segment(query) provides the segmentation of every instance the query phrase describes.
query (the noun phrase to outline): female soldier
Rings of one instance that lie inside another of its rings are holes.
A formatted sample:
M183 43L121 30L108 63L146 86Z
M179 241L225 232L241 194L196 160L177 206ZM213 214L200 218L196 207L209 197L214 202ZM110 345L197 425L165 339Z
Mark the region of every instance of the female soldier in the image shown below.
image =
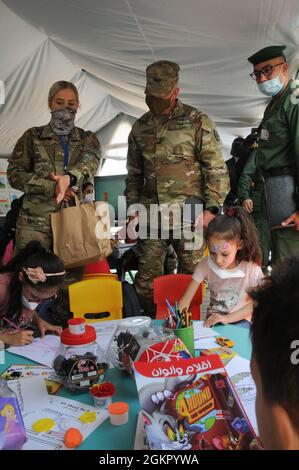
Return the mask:
M100 163L101 156L100 143L94 133L75 127L74 120L79 104L78 90L73 83L65 81L58 81L52 85L49 91L48 102L51 113L51 120L47 125L31 128L19 139L9 160L7 175L9 182L12 187L25 193L21 210L17 221L16 232L16 251L20 250L31 240L38 240L48 250L52 245L52 235L50 219L50 214L59 211L63 200L68 201L74 196L74 188L81 193L82 184L93 177Z

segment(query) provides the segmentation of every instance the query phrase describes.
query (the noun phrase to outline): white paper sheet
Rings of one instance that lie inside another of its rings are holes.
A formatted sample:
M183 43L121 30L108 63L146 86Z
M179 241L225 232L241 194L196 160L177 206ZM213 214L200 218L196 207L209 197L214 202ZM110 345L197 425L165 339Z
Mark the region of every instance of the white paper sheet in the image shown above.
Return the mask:
M55 335L46 335L43 339L37 338L30 344L26 346L12 347L8 348L8 351L14 354L25 357L32 360L45 365L51 367L54 359L56 355L57 350L60 343L60 338Z
M258 434L256 415L255 409L256 389L254 381L251 374L250 367L250 361L247 360L239 356L235 356L225 367L230 378L236 390L241 402L250 421L256 433Z
M219 332L218 334L213 328L209 328L203 327L204 321L197 321L193 323L194 325L194 336L195 340L199 339L200 338L205 338L219 336Z
M60 338L55 335L46 335L44 339L36 338L30 345L17 347L12 347L8 348L8 351L14 354L25 357L44 365L51 367L55 358L60 342ZM89 324L95 328L97 337L96 341L104 353L108 352L109 346L116 331L119 322L118 320L103 322Z
M10 380L7 385L16 393L18 400L22 413L31 411L38 407L42 407L47 405L49 401L49 397L45 383L44 379L41 375L36 377L26 378L21 378L14 380Z
M196 340L195 341L195 349L210 349L214 348L219 347L219 344L215 342L215 337L211 337L209 338L200 338Z
M48 404L44 408L31 410L23 413L23 418L28 439L27 443L23 446L23 450L67 450L64 444L64 436L67 429L74 427L80 430L84 441L108 416L108 410L100 411L91 406L80 403L76 401L61 397L53 396L49 396ZM43 418L52 419L56 425L48 432L37 433L33 431L32 426L34 423ZM80 417L86 412L96 412L96 419L93 423L84 424L80 421Z

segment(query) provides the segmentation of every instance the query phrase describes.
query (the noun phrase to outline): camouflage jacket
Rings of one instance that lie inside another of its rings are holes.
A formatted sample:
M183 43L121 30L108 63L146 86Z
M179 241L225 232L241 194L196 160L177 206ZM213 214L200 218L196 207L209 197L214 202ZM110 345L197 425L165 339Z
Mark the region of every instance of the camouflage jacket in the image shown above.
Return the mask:
M227 169L221 153L221 142L213 121L206 115L192 107L178 101L171 115L155 117L151 112L146 113L134 123L129 139L127 165L128 174L126 180L126 188L127 206L137 203L143 204L148 208L150 204L178 203L183 204L187 197L198 196L204 200L206 207L215 206L222 204L229 190L229 181Z
M49 125L28 129L18 141L9 160L7 172L8 180L11 186L25 193L22 207L19 217L23 223L27 223L34 227L48 231L50 227L50 214L59 211L63 205L57 205L55 199L55 182L49 179L50 173L64 174L64 152L58 137ZM70 171L77 179L77 185L80 191L82 183L93 177L100 163L101 157L100 144L95 134L89 131L74 127L70 139L68 161L66 172Z

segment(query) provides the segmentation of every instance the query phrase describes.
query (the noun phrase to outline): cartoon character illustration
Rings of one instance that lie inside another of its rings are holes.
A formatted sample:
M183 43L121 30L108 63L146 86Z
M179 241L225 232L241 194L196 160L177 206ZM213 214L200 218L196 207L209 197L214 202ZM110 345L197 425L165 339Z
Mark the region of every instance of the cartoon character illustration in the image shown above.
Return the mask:
M8 450L21 449L23 444L26 440L26 436L25 431L23 425L19 420L18 416L18 412L12 404L6 402L0 411L0 450Z
M150 449L163 450L187 450L192 448L190 440L193 433L186 430L184 420L172 415L166 405L166 402L173 399L178 391L182 390L194 381L195 376L190 376L187 380L180 377L172 377L166 378L165 383L161 382L157 384L148 384L141 389L139 395L142 408L142 412L145 422L145 429L149 443Z
M145 429L150 449L163 450L186 450L191 449L191 446L188 435L184 428L182 421L177 421L173 416L164 414L157 411L151 415L142 410L145 421Z
M3 376L6 380L9 380L18 378L22 376L22 372L14 370L15 369L10 369L9 371L4 373Z
M15 415L15 411L12 405L8 404L6 404L1 411L0 415L6 418L4 429L4 431L5 433L10 432L12 429L16 419Z
M231 290L222 291L217 295L216 296L215 301L213 305L210 306L214 308L214 309L222 311L227 312L231 310L238 304L240 300L240 296L239 293L232 288Z
M231 434L213 438L213 443L216 449L219 450L238 450L242 449L244 434L240 433L239 433L238 437L234 436Z

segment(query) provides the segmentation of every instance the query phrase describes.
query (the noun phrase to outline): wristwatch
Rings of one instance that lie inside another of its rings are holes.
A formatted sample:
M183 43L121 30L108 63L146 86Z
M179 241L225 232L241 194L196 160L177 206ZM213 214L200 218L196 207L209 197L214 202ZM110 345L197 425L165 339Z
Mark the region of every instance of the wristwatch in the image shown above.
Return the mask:
M67 172L66 175L68 175L70 178L70 187L75 187L77 183L77 177L72 174L71 172Z

